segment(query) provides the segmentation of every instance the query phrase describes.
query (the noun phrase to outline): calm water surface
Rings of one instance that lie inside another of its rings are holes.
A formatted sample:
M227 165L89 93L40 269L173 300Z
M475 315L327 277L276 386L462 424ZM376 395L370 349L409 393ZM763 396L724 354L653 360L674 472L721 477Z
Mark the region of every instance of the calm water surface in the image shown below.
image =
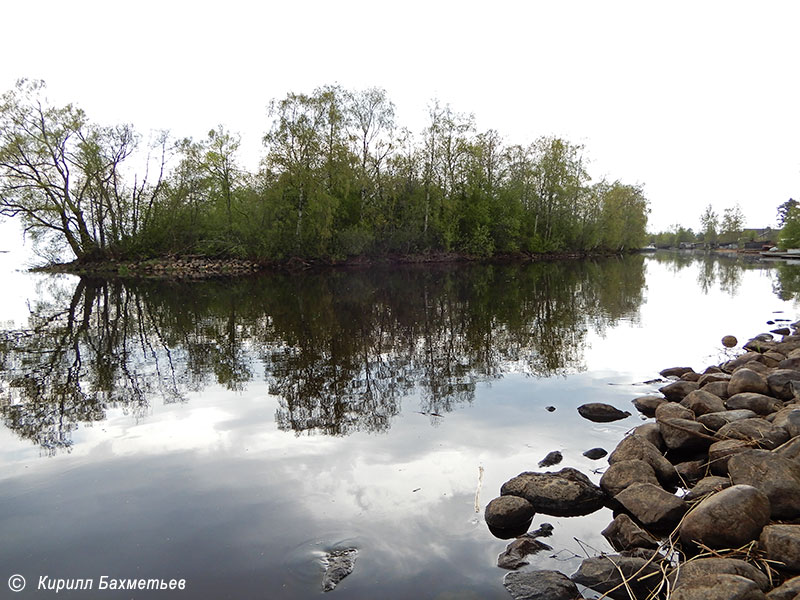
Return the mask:
M551 449L563 452L562 466L575 466L597 481L606 462L584 459L582 452L597 445L610 450L627 430L643 422L637 414L613 424L594 424L579 418L575 407L593 400L632 410L629 400L659 387L645 383L666 366L687 365L700 369L725 357L719 338L732 333L742 341L769 328L766 319L794 319L799 268L696 256L661 255L512 266L393 268L263 277L225 282L130 284L12 273L13 257L6 257L6 287L0 335L0 462L0 586L13 574L24 575L29 585L18 598L53 598L54 591L36 590L40 576L69 579L99 577L186 579L185 592L61 591L66 598L315 598L321 596L322 556L334 548L358 547L355 571L331 593L333 598L508 598L495 559L507 544L489 533L481 515L504 481L536 465ZM574 572L585 552L610 550L599 532L612 518L605 508L589 517L561 518L537 515L532 525L553 524L552 552L532 556L530 567Z

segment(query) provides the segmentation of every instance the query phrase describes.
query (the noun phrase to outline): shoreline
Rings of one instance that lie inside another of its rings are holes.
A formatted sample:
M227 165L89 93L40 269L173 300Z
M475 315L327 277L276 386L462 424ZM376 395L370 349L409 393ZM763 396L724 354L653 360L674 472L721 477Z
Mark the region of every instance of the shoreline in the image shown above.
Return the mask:
M528 470L507 481L485 510L485 520L491 532L502 540L515 538L498 558L498 567L510 570L503 583L514 598L582 599L577 584L611 599L629 600L662 598L676 600L794 600L800 596L800 330L800 324L784 320L766 334L759 334L741 346L743 352L724 362L696 372L691 366L662 369L660 393L634 398L631 403L649 421L630 430L610 453L598 486L578 470L567 466L558 471L542 471ZM614 519L601 533L615 551L585 558L574 574L550 570L519 571L527 556L541 550L542 531L527 532L535 515L586 516L605 506L614 510ZM597 423L616 421L631 415L608 404L590 403L577 408L582 417ZM724 336L722 345L731 349L739 344L734 336Z

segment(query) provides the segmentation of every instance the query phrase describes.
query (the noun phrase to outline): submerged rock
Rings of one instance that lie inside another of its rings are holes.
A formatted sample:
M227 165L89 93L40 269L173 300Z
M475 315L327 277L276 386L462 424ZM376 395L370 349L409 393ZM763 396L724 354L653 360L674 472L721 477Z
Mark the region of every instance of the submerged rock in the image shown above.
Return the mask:
M549 467L559 463L563 460L562 454L558 451L552 451L545 456L538 464L539 467Z
M515 570L523 566L528 564L526 557L531 554L535 554L544 550L552 550L551 546L539 541L534 536L526 535L516 539L509 544L504 552L498 556L497 565L498 567L510 570Z
M324 592L332 591L342 580L353 572L355 563L358 553L357 548L347 548L329 551L323 559L323 565L325 568L322 585Z
M575 600L581 597L575 584L565 575L557 571L547 570L540 570L529 572L513 572L506 575L503 581L504 586L515 600Z
M588 420L595 422L611 422L623 419L628 417L632 414L627 411L622 411L610 405L602 403L588 403L578 407L578 411L580 415Z

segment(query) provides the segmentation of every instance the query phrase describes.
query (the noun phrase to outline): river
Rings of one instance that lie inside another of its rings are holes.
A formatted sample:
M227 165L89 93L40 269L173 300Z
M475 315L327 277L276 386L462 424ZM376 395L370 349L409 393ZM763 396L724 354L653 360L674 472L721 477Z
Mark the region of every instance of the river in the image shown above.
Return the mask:
M366 268L195 283L159 282L128 283L20 273L13 254L3 256L4 297L0 303L0 540L0 581L21 574L28 584L20 598L55 598L46 582L86 580L93 591L59 591L58 598L296 599L320 597L325 552L357 548L354 572L329 594L336 598L508 599L496 559L508 542L494 537L483 522L483 510L506 480L536 465L552 449L564 454L561 466L573 466L598 481L606 461L584 458L583 451L599 446L611 451L626 431L643 422L629 401L658 389L658 371L669 366L707 367L731 354L719 342L728 333L741 340L794 319L799 268L715 256L660 253L619 258L525 264ZM531 556L529 567L574 572L584 555L611 549L599 533L612 519L609 509L571 519L536 514L532 525L553 524L552 550ZM606 402L635 414L616 423L598 424L581 419L575 408L587 402ZM184 581L184 590L138 591L99 589L102 579Z

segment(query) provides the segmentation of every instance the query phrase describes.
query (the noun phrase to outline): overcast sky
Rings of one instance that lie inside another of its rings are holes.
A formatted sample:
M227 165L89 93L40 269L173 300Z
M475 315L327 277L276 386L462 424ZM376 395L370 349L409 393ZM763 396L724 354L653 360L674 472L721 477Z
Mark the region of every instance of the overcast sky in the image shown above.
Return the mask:
M383 86L396 105L397 121L417 132L424 126L427 104L434 98L475 116L479 130L497 129L509 143L527 143L542 135L557 135L585 145L591 177L643 184L651 204L650 229L666 229L675 222L697 229L702 209L710 202L719 213L739 202L749 226L775 225L776 206L791 197L800 199L800 40L800 2L534 2L354 1L350 0L257 2L233 0L218 2L171 0L124 2L30 0L4 3L0 28L0 91L10 89L18 77L45 79L49 97L57 103L75 102L100 124L131 122L142 132L165 127L178 136L200 137L220 123L242 135L244 163L254 167L261 152L260 140L268 125L267 106L270 100L335 82L349 89Z

